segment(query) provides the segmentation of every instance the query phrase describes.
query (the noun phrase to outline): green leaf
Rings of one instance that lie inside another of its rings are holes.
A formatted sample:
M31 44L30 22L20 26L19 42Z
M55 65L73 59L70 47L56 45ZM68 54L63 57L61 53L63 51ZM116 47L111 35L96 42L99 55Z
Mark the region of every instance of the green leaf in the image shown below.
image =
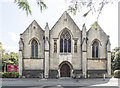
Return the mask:
M28 0L14 0L14 4L15 2L18 6L20 10L21 9L27 12L26 13L28 16L29 14L32 15L32 12L29 5ZM41 13L43 10L47 8L47 7L43 0L35 0L37 1L37 4L40 8Z
M74 14L75 16L77 9L72 7L73 6L69 6L68 11L69 12Z
M96 21L93 25L92 23L91 29L96 29L98 25L98 23Z
M44 9L48 9L47 8L46 4L42 1L44 0L37 0L37 4L40 8L41 13Z
M8 63L14 64L12 63L15 63L10 60L6 61L3 62Z
M24 0L15 0L15 3L17 3L19 8L20 9L21 9L25 10L27 15L30 14L31 16L31 10L27 0L22 1Z

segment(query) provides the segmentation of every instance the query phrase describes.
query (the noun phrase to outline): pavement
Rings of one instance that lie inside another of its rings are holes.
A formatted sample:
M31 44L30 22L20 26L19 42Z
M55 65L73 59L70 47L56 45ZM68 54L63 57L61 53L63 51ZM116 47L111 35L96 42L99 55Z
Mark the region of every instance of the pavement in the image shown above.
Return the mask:
M0 79L1 87L4 88L120 88L120 79L116 78L110 78L102 79L103 78L96 79L98 78L92 79L77 79L67 78L51 79L47 79L31 78L26 78L22 79L24 78L13 79L7 78L9 79L3 78L5 79Z

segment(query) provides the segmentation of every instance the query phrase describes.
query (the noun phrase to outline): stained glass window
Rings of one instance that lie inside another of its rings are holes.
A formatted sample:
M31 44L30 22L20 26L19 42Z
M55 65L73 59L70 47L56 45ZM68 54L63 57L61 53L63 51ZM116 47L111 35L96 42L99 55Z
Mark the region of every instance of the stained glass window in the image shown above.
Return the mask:
M98 44L96 47L96 57L98 57Z
M38 57L38 44L36 40L34 38L31 45L32 45L32 57Z
M32 45L32 57L34 57L34 45Z
M63 52L63 39L60 39L60 52Z
M68 31L65 30L65 32L64 30L60 37L60 52L63 53L63 52L67 53L71 53L71 37Z
M95 57L94 54L95 56L94 51L94 46L92 46L92 57Z
M98 42L95 41L92 46L92 57L94 58L98 58Z
M36 52L35 53L36 55L34 56L38 57L38 45L36 45L35 49L36 47Z
M67 52L67 39L64 39L64 52Z
M68 51L70 54L71 50L71 39L69 39L68 42Z

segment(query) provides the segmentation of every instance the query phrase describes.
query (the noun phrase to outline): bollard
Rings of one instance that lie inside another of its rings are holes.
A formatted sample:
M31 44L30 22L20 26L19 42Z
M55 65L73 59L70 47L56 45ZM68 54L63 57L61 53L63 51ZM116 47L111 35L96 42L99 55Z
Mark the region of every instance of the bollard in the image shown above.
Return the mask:
M86 72L85 75L85 80L87 77L86 76Z
M105 80L105 73L103 76L103 80Z
M88 73L88 78L90 78L90 75Z

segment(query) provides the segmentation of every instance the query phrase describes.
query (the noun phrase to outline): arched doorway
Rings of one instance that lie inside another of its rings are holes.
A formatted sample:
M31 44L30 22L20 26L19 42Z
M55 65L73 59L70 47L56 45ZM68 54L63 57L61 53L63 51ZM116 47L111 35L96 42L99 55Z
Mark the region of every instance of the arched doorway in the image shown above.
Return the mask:
M66 62L62 62L60 65L60 77L70 77L71 75L72 66L71 65L69 62L65 61Z

